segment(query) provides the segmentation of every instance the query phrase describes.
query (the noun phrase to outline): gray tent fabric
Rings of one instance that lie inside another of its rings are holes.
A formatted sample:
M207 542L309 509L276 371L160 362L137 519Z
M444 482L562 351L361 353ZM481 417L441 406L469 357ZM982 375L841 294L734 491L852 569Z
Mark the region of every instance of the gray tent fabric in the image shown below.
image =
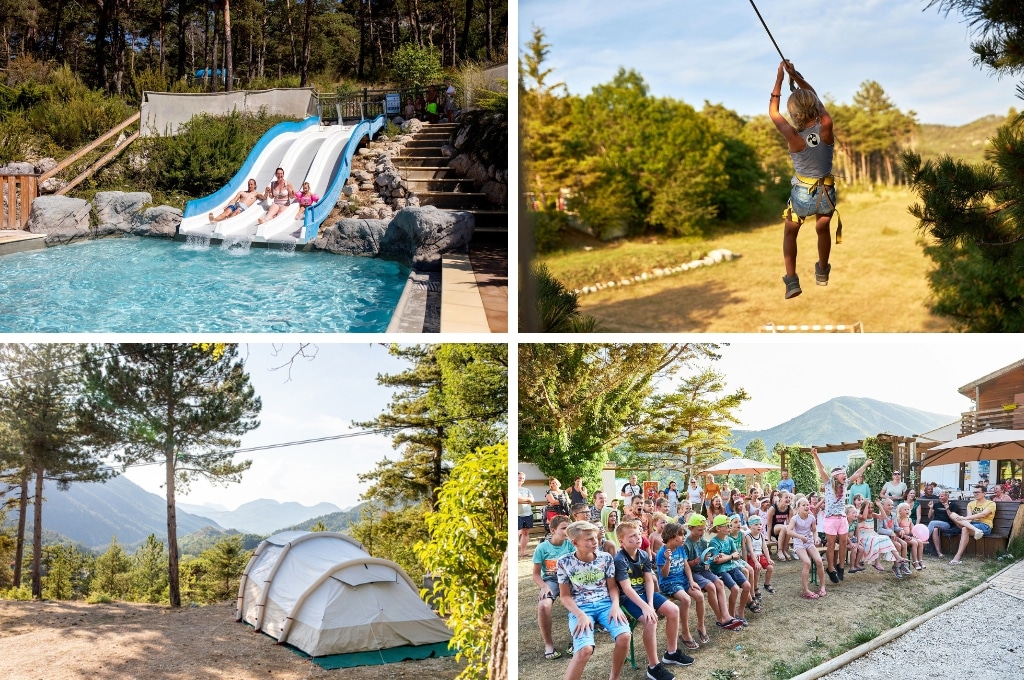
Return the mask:
M214 116L230 114L233 110L255 113L264 108L268 114L290 116L300 120L316 113L316 96L311 88L284 88L278 89L213 93L182 93L144 92L141 108L141 136L174 136L182 125L199 113L207 113Z
M267 539L258 547L245 570L239 590L236 619L247 623L283 643L287 643L314 657L385 649L407 645L425 645L449 641L451 633L441 619L420 599L415 585L401 567L390 561L371 557L358 542L343 534L330 532L283 532Z

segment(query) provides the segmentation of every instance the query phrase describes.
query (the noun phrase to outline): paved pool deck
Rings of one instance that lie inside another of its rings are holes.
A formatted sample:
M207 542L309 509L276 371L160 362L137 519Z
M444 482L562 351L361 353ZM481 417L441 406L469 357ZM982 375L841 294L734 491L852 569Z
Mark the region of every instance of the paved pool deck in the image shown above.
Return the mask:
M0 255L4 255L28 250L41 249L46 247L45 242L46 235L42 234L36 234L21 230L0 230Z

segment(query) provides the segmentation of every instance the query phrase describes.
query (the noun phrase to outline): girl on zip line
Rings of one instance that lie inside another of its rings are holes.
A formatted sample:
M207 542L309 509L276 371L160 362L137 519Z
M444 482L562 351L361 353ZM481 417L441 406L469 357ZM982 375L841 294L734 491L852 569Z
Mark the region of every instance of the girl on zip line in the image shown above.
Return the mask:
M782 61L779 66L769 105L769 114L776 127L786 140L794 168L789 201L783 213L784 225L783 255L786 274L783 278L786 288L786 300L802 293L796 269L797 237L800 227L806 218L814 216L817 239L818 260L815 264L815 280L818 285L827 286L831 267L829 260L831 244L830 223L836 200L835 185L832 169L834 146L833 121L814 90L795 69L791 61ZM779 111L784 73L788 73L799 87L788 98L787 109L793 121L792 125ZM837 243L841 242L842 221L838 219L836 237Z

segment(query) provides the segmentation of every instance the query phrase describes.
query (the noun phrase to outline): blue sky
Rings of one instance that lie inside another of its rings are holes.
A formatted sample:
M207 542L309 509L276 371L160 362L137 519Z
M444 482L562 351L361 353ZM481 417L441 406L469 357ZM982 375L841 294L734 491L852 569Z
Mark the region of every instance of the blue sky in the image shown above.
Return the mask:
M276 357L271 345L243 344L239 350L248 356L246 364L257 394L262 398L261 426L242 437L242 448L343 434L363 428L351 428L352 421L372 419L387 407L393 391L376 385L377 373L397 373L410 364L393 358L381 344L317 344L318 354L313 361L295 360L289 383L286 369L271 372L270 368L281 365L298 349L298 342L288 342L280 346ZM190 494L177 496L184 503L215 503L233 509L246 502L262 498L299 502L307 506L329 501L343 508L356 505L367 485L358 481L357 473L369 471L384 456L396 457L390 438L376 435L241 454L236 458L254 461L241 483L217 487L200 480L193 483ZM126 476L150 492L163 496L163 467L130 468Z
M738 412L743 429L766 429L782 423L829 399L840 396L867 397L935 413L951 415L951 421L972 408L972 402L957 392L959 387L1024 358L1020 338L999 336L946 335L926 338L913 335L854 335L808 334L806 338L757 336L747 338L736 336L715 338L730 343L719 351L723 358L713 363L715 368L724 373L729 392L742 387L751 397Z
M660 0L636 0L626 3L578 0L519 0L519 54L532 36L532 24L542 28L551 46L547 65L555 69L548 82L564 81L573 94L586 94L593 86L611 81L620 66L637 70L647 82L653 95L683 100L700 110L705 99L748 115L765 113L780 58L748 1L740 0L712 3ZM820 93L849 104L863 81L877 80L900 110L917 112L919 122L960 125L989 114L1004 115L1011 107L1024 108L1015 95L1016 79L1004 77L1000 80L972 64L971 32L959 14L942 15L923 0L862 0L858 2L810 3L791 0L762 0L756 4L783 53Z

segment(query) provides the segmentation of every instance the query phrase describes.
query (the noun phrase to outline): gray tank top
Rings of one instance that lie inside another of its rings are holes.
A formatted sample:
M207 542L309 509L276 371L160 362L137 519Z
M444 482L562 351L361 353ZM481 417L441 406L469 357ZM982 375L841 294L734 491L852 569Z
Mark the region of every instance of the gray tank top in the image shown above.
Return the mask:
M804 150L797 152L789 152L794 164L795 173L805 177L819 179L832 173L834 144L826 144L821 140L820 120L812 126L797 133L805 140L806 146ZM797 185L798 181L794 176L792 183Z

